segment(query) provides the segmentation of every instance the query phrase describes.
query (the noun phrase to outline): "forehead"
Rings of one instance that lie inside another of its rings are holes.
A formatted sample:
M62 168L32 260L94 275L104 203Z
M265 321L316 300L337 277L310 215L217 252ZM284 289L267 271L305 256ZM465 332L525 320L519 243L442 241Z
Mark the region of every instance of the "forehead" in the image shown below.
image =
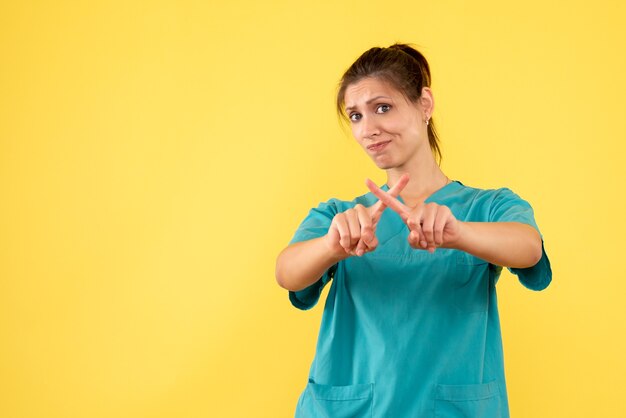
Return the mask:
M371 98L379 96L385 96L393 99L397 99L404 97L399 91L386 81L371 77L368 77L360 80L348 86L345 91L344 98L345 107L350 108L357 107Z

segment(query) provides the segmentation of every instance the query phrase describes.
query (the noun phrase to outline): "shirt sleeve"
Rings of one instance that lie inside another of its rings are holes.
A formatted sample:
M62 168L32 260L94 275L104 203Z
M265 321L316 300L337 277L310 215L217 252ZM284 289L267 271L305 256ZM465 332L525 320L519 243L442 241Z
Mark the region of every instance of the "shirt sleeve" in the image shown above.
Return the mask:
M327 233L333 218L338 213L336 203L332 200L319 204L317 208L311 209L296 231L289 245L299 242L306 241L323 236ZM298 291L289 291L289 298L292 305L299 309L304 310L310 309L316 305L325 286L332 278L337 268L337 263L328 269L317 281L306 288Z
M552 277L550 262L545 250L543 238L534 218L534 213L530 204L508 188L503 188L496 191L496 195L492 202L489 215L489 222L520 222L534 227L539 233L542 238L542 257L536 265L526 268L507 268L511 273L515 274L523 285L529 289L537 291L545 289L551 283Z

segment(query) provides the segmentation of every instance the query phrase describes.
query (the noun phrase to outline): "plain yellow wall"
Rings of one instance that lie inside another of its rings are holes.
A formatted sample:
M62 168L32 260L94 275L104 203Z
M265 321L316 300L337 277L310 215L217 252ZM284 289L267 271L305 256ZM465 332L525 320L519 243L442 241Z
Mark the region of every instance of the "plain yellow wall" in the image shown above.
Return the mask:
M626 111L626 10L623 1L504 2L500 1L220 2L210 1L1 2L0 16L0 416L9 418L192 417L289 417L306 382L324 303L305 313L294 309L274 278L274 261L310 208L332 197L350 199L365 192L366 176L382 184L385 177L338 124L333 105L336 82L347 66L366 49L399 41L416 43L431 62L436 106L434 116L443 141L443 169L450 177L475 187L509 187L533 204L553 267L554 283L542 293L528 291L506 272L498 284L511 412L513 417L626 417L626 279L623 266Z

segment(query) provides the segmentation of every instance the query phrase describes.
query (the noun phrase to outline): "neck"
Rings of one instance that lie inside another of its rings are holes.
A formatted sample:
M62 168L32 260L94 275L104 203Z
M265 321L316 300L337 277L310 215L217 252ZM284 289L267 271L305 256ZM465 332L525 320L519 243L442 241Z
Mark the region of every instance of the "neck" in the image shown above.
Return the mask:
M392 188L403 174L408 173L410 178L408 184L399 195L407 202L423 201L436 191L444 186L448 183L448 179L436 162L431 152L421 153L422 158L418 161L411 161L411 164L406 164L402 166L391 168L387 170L387 183L388 187Z

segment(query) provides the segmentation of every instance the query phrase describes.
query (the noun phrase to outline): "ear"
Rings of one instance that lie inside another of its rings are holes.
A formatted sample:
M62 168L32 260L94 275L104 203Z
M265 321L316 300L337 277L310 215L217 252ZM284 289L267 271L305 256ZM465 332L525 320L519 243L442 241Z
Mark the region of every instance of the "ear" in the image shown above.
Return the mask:
M429 87L423 87L421 93L419 100L420 106L425 121L426 120L431 118L434 110L434 99L432 91Z

